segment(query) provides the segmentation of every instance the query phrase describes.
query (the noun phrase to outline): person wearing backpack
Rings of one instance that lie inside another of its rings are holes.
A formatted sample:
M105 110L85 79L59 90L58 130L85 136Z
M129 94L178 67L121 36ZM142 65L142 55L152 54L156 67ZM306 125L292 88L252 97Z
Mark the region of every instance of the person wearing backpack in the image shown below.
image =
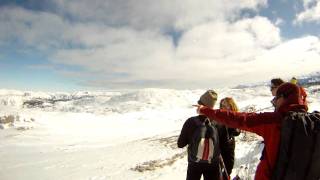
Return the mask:
M225 135L227 138L227 143L224 149L221 150L221 154L225 164L226 169L229 175L229 177L232 172L233 166L234 166L235 154L235 147L236 143L235 140L235 136L241 135L240 134L240 130L235 128L231 128L224 125L221 125L221 128L225 131L221 131L223 132L227 135ZM238 110L238 108L233 98L229 97L227 97L220 100L220 109L230 110L233 111L237 112Z
M188 145L188 159L187 180L199 180L203 174L204 180L220 180L222 176L221 168L220 163L223 167L223 161L221 164L221 147L227 139L224 137L220 136L221 129L217 126L215 122L211 122L206 116L202 115L198 115L190 118L186 120L183 126L177 142L178 147L182 148ZM208 107L213 108L217 100L217 93L212 90L208 90L201 96L198 102L199 105L204 105ZM224 173L226 180L228 177L224 168Z
M264 139L265 147L261 158L256 170L255 176L255 180L271 180L274 172L277 160L280 142L281 123L285 118L289 112L307 112L307 107L303 103L301 98L300 91L298 86L291 83L284 83L278 87L275 98L273 98L272 103L275 107L275 111L273 112L250 113L229 111L229 110L212 109L212 107L207 107L203 105L197 105L197 111L199 115L204 115L208 117L212 120L227 125L227 126L255 133L260 136Z

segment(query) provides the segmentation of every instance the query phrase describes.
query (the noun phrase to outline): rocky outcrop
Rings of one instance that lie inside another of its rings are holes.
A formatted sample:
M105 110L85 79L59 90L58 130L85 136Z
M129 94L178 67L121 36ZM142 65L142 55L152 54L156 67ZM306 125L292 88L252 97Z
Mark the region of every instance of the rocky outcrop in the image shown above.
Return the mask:
M38 99L30 99L32 100L28 100L24 102L23 103L23 107L32 108L37 108L35 107L39 108L43 108L44 106L43 107L44 102L42 100Z
M40 108L51 107L55 105L55 103L60 102L77 101L77 100L86 99L90 99L94 98L94 96L84 95L82 96L63 96L58 98L54 96L51 98L36 98L28 100L25 100L23 103L23 107L32 108Z
M33 128L35 119L33 118L26 118L20 119L20 116L9 115L7 116L0 116L0 129L6 129L11 128L22 131L31 129Z
M10 116L6 116L0 117L0 129L5 129L5 127L12 127L15 120L15 117L12 115L8 115Z
M0 123L3 124L7 124L14 123L15 117L12 115L8 115L10 116L6 116L0 117Z

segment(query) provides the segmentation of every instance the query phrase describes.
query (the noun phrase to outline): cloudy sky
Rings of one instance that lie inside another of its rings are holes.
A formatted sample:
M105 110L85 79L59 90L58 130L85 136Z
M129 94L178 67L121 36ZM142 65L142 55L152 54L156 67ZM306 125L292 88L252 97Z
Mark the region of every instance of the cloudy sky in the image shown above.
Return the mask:
M320 71L320 0L149 0L0 0L0 88L38 90L117 89L140 88L148 87L190 89L199 88L210 88L265 81L273 77L287 78Z

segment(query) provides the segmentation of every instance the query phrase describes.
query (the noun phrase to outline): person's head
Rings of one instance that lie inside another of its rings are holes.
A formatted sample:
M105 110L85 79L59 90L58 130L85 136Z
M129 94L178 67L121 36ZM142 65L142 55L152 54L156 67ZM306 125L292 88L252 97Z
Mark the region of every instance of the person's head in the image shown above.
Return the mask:
M238 108L234 100L232 99L234 98L228 97L221 99L220 104L220 109L224 109L234 111L238 111Z
M295 84L299 83L298 82L298 80L294 77L292 77L290 81L290 83Z
M285 82L280 78L273 78L275 79L271 79L270 89L273 96L277 95L276 94L276 92L279 86L283 84Z
M300 91L298 86L294 84L290 83L283 83L283 84L279 86L277 90L276 95L272 101L272 102L276 109L276 111L280 111L280 109L284 109L289 106L295 104L302 105L303 103L301 98L300 97Z
M212 90L209 90L207 91L202 95L198 101L199 106L200 105L203 105L208 107L213 108L217 100L217 94L216 92Z

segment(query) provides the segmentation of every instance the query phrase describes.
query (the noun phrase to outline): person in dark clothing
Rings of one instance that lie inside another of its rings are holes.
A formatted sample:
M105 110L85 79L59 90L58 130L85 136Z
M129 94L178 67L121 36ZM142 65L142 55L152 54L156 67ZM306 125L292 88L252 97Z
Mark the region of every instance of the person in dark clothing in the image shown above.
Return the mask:
M187 119L183 126L177 142L178 148L182 148L188 145L188 167L186 180L199 180L203 174L204 180L215 180L220 179L221 176L219 162L220 164L220 150L222 145L227 144L221 142L226 141L227 138L221 136L221 128L216 126L217 141L219 148L214 148L212 157L213 157L212 162L208 163L204 163L196 162L192 159L191 150L191 145L196 131L200 123L204 122L209 119L203 115L195 116ZM204 105L213 108L216 102L217 98L217 94L213 90L209 90L201 96L198 102L199 105Z
M201 175L203 175L204 180L216 180L220 179L220 175L218 163L209 164L197 163L188 163L187 176L186 180L199 180L201 179Z
M226 142L228 143L224 146L225 148L221 150L221 154L225 164L226 169L229 175L232 173L233 165L234 167L235 153L235 136L237 136L239 135L241 131L239 129L233 128L228 127L224 125L221 125L221 126L223 130L222 132L226 134L222 136L228 137L227 138ZM238 108L234 100L230 97L226 97L220 101L220 109L230 110L233 111L238 112Z

